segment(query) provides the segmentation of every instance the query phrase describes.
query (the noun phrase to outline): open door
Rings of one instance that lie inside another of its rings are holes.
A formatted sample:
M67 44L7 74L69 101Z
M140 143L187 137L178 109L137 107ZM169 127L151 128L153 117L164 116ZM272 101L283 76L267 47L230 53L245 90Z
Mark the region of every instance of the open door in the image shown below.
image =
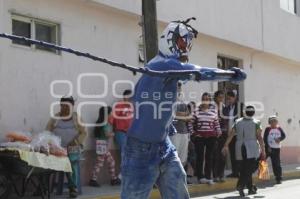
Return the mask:
M235 84L231 82L219 82L218 85L218 90L222 90L225 94L225 104L227 104L226 101L226 93L231 90L237 93L237 99L240 105L241 105L240 110L242 110L242 105L244 102L244 90L243 83L237 84ZM218 63L217 62L218 68L226 70L231 68L234 67L242 67L243 62L241 59L237 59L231 58L224 56L220 55L217 57Z

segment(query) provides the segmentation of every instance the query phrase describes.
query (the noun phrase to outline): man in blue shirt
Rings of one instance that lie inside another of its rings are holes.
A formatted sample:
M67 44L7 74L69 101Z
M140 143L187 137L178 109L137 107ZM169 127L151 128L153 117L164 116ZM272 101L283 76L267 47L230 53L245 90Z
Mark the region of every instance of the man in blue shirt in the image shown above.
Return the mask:
M160 38L159 45L159 54L145 66L150 70L165 72L178 72L183 74L175 77L160 77L144 74L140 79L136 85L133 100L135 111L133 122L127 133L127 139L122 156L122 186L121 199L144 199L148 198L154 184L156 183L163 199L185 199L189 198L186 180L186 174L179 159L175 148L170 141L168 136L171 126L176 106L174 106L177 98L177 83L181 80L186 81L190 80L203 81L221 80L238 81L244 80L247 76L240 69L234 68L229 71L225 71L214 68L206 68L187 63L188 59L188 54L191 49L191 40L197 36L197 31L188 24L189 20L183 21L173 22L168 25ZM231 76L219 74L225 74L230 72ZM187 71L192 73L187 75Z

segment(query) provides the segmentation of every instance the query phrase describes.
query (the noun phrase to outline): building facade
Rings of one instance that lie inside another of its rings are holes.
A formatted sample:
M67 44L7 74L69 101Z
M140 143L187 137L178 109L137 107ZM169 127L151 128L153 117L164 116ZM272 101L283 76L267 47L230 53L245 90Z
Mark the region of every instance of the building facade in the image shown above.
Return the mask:
M199 37L195 40L190 59L192 63L204 66L217 67L223 59L233 60L247 72L248 76L246 81L239 85L240 100L246 103L255 103L261 109L258 113L264 127L267 125L267 117L274 114L278 115L281 125L287 134L287 138L283 145L282 157L284 163L300 163L300 107L298 103L300 96L300 41L300 18L297 13L299 5L298 1L282 0L228 0L224 1L210 0L191 0L187 2L178 0L157 0L157 10L160 32L169 21L187 18L193 16L198 20L192 24L199 32ZM11 130L29 130L35 133L40 132L44 129L50 116L51 103L56 111L57 103L61 95L72 94L76 99L77 107L81 108L84 121L91 123L95 121L97 117L98 108L105 103L109 105L116 101L124 89L131 88L138 79L139 75L135 76L130 72L69 54L40 48L36 46L23 43L14 43L8 40L0 39L0 88L2 97L0 99L0 128L2 139L5 132ZM6 0L0 0L0 32L28 35L32 38L47 41L80 50L119 62L135 66L142 66L141 59L142 30L139 25L141 12L141 1L131 0L122 1L116 0ZM202 92L206 91L213 92L218 89L218 83L189 83L184 86L187 100L199 101ZM83 161L84 181L87 183L93 157L93 143L92 128L89 128L89 136L86 142L87 154L85 158L92 161Z

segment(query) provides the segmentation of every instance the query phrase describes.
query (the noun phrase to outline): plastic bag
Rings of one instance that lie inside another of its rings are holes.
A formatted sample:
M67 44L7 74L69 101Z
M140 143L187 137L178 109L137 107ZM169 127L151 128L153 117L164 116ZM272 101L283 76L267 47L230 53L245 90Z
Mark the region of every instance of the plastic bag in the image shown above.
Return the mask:
M60 157L64 157L68 155L66 150L60 146L49 144L50 152L50 154Z
M260 160L259 163L258 174L258 178L261 180L269 180L270 178L269 170L267 161L265 160Z
M35 151L47 154L47 155L50 154L57 156L67 156L67 151L62 147L61 146L61 140L59 137L48 131L43 131L45 132L40 133L34 137L31 143L31 144L34 148Z
M8 141L13 142L19 142L30 143L32 139L32 136L30 132L14 131L10 132L9 131L6 135L6 139L7 137Z

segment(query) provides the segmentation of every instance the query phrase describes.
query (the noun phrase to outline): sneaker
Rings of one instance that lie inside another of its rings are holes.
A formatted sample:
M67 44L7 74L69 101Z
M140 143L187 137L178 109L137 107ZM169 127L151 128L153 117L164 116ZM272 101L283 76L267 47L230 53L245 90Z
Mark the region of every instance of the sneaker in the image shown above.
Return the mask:
M77 198L78 193L76 189L74 188L70 188L69 191L69 197L72 198Z
M121 184L121 180L118 178L114 179L113 180L112 178L111 183L112 186L116 185L120 185Z
M89 186L96 187L100 187L100 186L96 180L90 180L89 182Z
M241 189L237 191L240 193L238 194L242 197L245 197L245 194L243 190Z
M282 184L282 181L280 180L276 180L276 184Z
M210 185L214 185L215 183L213 180L209 179L208 181L207 179L207 184Z
M209 181L205 178L201 178L200 180L199 178L199 183L202 184L207 184L208 182Z
M249 188L248 195L253 195L257 194L257 188L254 184L250 190Z

